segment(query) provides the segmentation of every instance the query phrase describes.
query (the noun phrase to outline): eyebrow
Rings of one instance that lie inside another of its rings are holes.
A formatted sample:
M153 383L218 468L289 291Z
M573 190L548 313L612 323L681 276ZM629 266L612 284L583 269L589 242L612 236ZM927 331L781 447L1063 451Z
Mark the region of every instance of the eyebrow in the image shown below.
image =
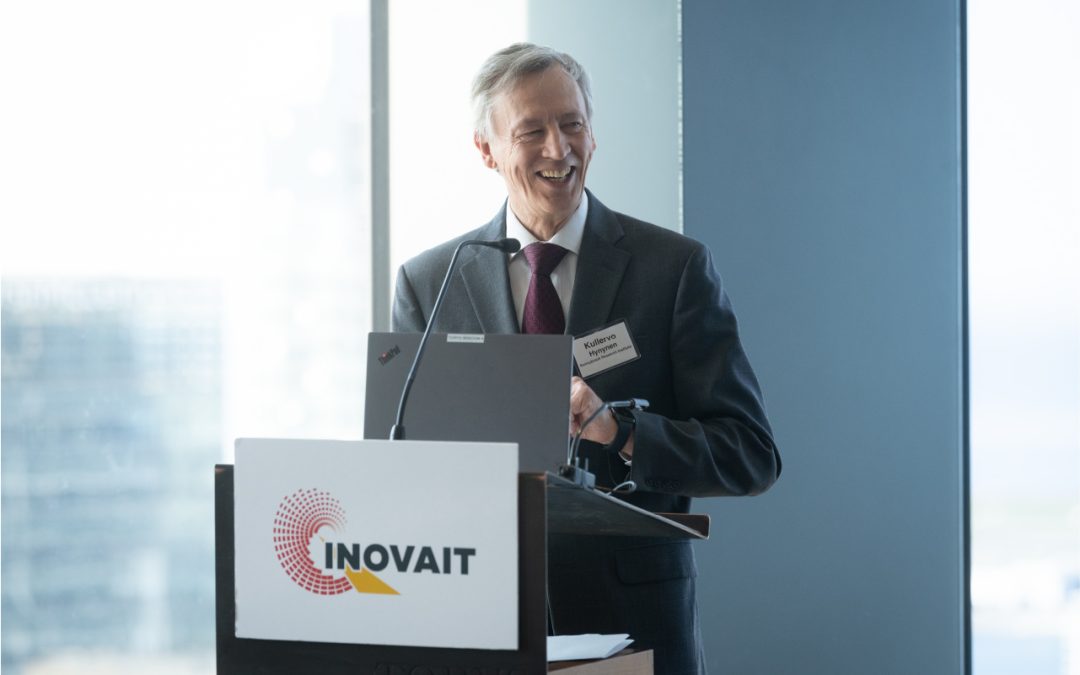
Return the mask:
M512 133L517 133L526 128L543 126L544 122L539 118L532 117L520 120L511 126ZM570 111L557 116L558 121L561 123L572 120L579 119L585 121L586 115L580 111Z
M516 134L526 128L542 126L542 123L539 118L527 118L520 120L511 126L511 131Z

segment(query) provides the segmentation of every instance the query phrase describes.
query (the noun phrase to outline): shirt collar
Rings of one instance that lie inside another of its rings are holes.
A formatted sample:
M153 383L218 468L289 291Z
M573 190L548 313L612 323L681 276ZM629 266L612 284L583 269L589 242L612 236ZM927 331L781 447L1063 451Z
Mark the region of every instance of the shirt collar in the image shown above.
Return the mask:
M563 226L548 242L558 245L576 255L579 251L588 209L588 195L583 191L581 200L578 207ZM523 226L508 204L506 210L506 237L518 239L523 249L530 244L539 241L536 237Z

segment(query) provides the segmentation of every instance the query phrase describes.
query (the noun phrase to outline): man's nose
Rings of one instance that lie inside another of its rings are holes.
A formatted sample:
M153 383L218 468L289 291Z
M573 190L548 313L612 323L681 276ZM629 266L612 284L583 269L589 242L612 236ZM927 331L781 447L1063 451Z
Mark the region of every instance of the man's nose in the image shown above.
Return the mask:
M556 126L547 133L544 148L544 154L546 158L553 159L563 159L569 154L570 150L569 144L566 137L562 132L560 128Z

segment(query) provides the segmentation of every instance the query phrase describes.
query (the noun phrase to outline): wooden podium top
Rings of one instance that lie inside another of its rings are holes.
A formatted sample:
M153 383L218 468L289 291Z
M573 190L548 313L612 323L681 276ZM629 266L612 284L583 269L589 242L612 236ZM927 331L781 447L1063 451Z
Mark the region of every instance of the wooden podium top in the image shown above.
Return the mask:
M629 648L609 658L600 660L556 662L549 664L548 673L556 672L562 675L654 675L653 650L635 651Z

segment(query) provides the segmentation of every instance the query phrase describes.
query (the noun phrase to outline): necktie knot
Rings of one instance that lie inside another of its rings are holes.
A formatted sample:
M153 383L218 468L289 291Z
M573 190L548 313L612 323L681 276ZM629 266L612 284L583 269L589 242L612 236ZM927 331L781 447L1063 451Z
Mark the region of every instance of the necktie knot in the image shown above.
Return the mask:
M534 275L549 276L569 251L559 245L540 242L534 242L523 249L527 264Z

